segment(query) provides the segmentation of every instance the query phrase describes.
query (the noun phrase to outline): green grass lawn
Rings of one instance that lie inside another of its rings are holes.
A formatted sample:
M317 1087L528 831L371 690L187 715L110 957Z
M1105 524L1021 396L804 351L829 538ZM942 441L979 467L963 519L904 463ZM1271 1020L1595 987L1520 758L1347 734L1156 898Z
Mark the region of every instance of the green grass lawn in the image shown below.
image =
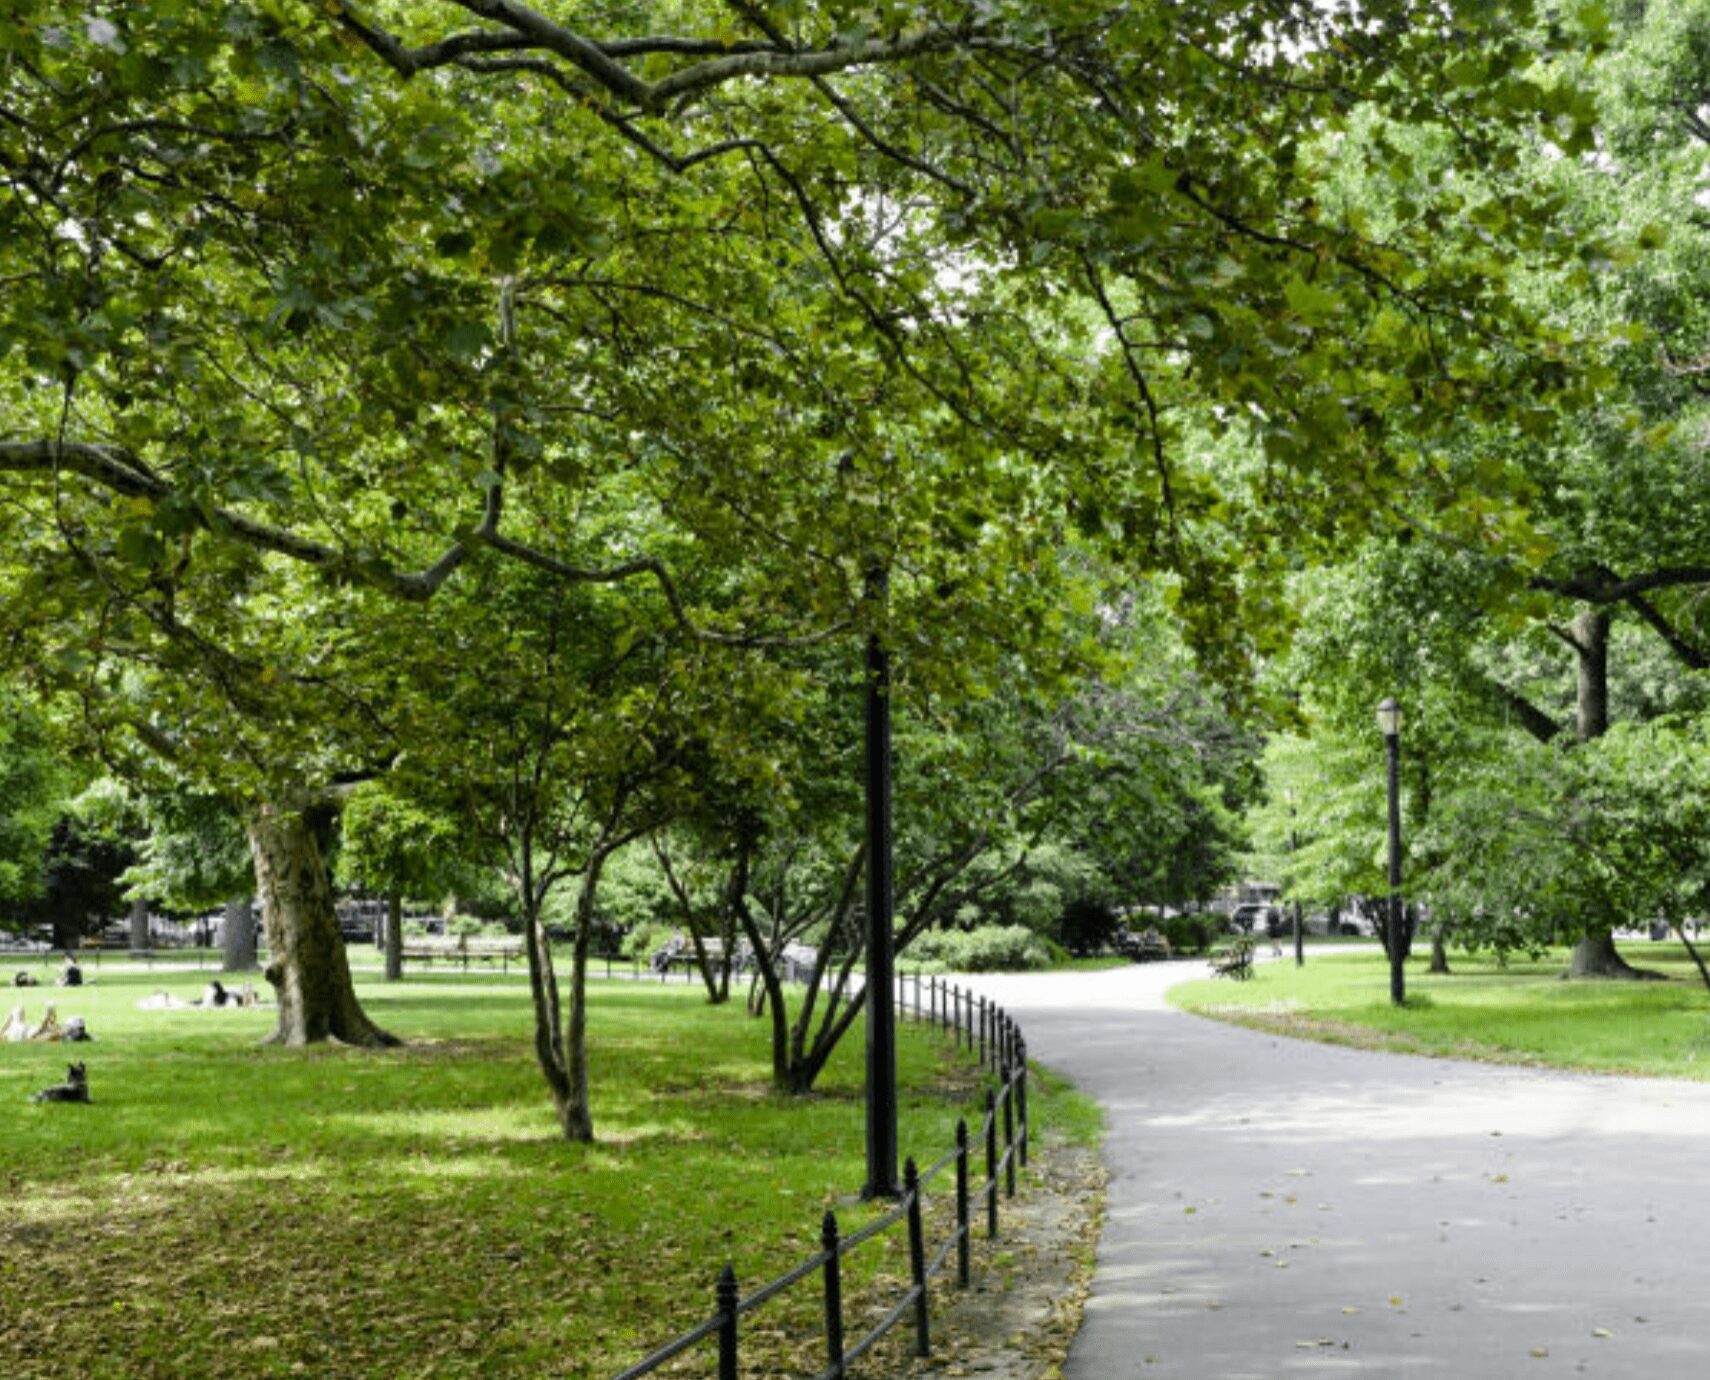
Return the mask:
M150 971L107 960L84 990L16 990L7 1001L85 1017L96 1041L85 1045L0 1044L0 1312L0 1376L610 1376L710 1313L713 1278L728 1259L746 1291L817 1249L822 1212L831 1206L849 1231L876 1213L855 1199L865 1175L861 1039L847 1039L814 1098L788 1099L770 1092L768 1028L682 984L596 983L591 996L590 1042L597 1144L571 1147L561 1140L531 1051L525 981L519 975L428 973L391 986L359 971L360 995L378 1021L410 1043L391 1053L328 1048L295 1053L258 1047L273 1011L139 1011L135 1003L159 988L193 999L206 975ZM978 1075L941 1040L909 1024L900 1036L901 1149L928 1164L950 1147L958 1114L974 1123ZM757 1347L783 1370L818 1370L818 1292L811 1280L754 1317ZM1096 1109L1055 1080L1040 1076L1031 1090L1036 1136L1096 1137ZM855 1296L907 1273L904 1238L896 1233L852 1258ZM29 1105L28 1093L58 1081L70 1057L87 1061L93 1105ZM672 1374L707 1374L705 1352Z
M1407 965L1408 1006L1398 1009L1389 1003L1387 961L1381 953L1308 952L1306 968L1297 969L1291 958L1259 965L1251 981L1204 980L1174 988L1170 999L1186 1009L1275 1032L1362 1046L1445 1056L1599 1071L1710 1079L1710 1000L1682 945L1640 942L1622 946L1633 965L1666 973L1667 982L1569 982L1559 979L1568 959L1565 949L1535 961L1516 956L1504 967L1488 956L1451 955L1449 976L1427 976L1423 956Z

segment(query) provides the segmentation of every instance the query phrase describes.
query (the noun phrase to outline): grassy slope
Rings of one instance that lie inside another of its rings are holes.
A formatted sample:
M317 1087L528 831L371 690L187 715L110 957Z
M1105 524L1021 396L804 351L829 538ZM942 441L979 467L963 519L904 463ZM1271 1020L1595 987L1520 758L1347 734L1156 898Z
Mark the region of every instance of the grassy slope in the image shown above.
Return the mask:
M1634 943L1623 948L1632 963L1668 974L1668 982L1564 982L1565 951L1534 961L1516 958L1503 968L1492 959L1453 955L1449 977L1428 977L1421 960L1408 965L1408 1006L1399 1010L1388 1003L1388 964L1382 954L1308 954L1307 967L1297 971L1291 960L1261 965L1251 982L1199 981L1174 989L1171 1000L1188 1009L1278 1032L1366 1046L1459 1057L1602 1071L1710 1079L1710 1002L1683 949L1677 944Z
M81 1046L0 1044L0 1300L0 1376L505 1375L609 1376L710 1312L712 1278L728 1258L747 1290L815 1250L825 1207L851 1230L874 1214L852 1198L864 1178L861 1040L848 1040L814 1099L772 1096L766 1024L706 1004L692 987L596 983L590 1020L597 1145L576 1148L560 1141L530 1048L525 984L516 976L431 974L394 987L358 977L363 999L381 1024L411 1041L403 1052L262 1050L270 1010L141 1012L134 1003L160 987L192 999L199 975L140 972L107 962L89 989L16 991L35 1017L46 1000L87 1019L97 1042ZM951 1145L957 1115L972 1115L974 1076L939 1040L905 1025L900 1042L903 1150L931 1162ZM816 1370L817 1292L811 1280L755 1317L762 1345L781 1364ZM1096 1111L1046 1078L1034 1086L1034 1121L1080 1138L1096 1134ZM57 1080L71 1056L87 1059L94 1106L28 1105L27 1093ZM899 1235L854 1257L855 1275L907 1272ZM669 1374L705 1373L707 1354Z

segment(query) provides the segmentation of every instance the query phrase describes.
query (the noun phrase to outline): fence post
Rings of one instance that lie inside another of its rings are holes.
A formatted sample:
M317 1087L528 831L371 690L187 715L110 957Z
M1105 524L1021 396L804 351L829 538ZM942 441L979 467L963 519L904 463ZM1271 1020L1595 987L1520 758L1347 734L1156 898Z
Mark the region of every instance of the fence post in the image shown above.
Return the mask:
M988 1237L995 1239L998 1233L998 1196L995 1095L988 1087L985 1098L986 1118L985 1122L986 1178L985 1191L988 1204Z
M982 1067L987 1063L987 1015L988 1005L987 1000L983 995L978 998L978 1060Z
M1018 1034L1017 1042L1018 1070L1017 1093L1018 1103L1017 1107L1020 1134L1019 1141L1020 1162L1024 1168L1028 1165L1029 1125L1027 1103L1027 1061L1025 1040Z
M956 1129L956 1213L958 1248L958 1286L966 1290L970 1283L970 1246L971 1228L969 1194L969 1134L965 1119L959 1117Z
M910 1261L915 1291L916 1355L922 1357L930 1356L929 1301L928 1297L919 1174L914 1159L910 1157L905 1160L904 1175L905 1192L908 1199L908 1222Z
M844 1376L844 1347L838 1227L834 1212L827 1210L822 1222L822 1245L826 1258L824 1268L824 1299L827 1349L831 1377Z
M718 1280L716 1288L717 1309L720 1315L719 1340L719 1365L718 1380L738 1380L738 1311L739 1293L733 1267L728 1261Z
M1003 1118L1006 1178L1006 1196L1014 1198L1016 1189L1016 1172L1012 1071L1009 1065L1005 1064L1002 1070L1003 1090Z

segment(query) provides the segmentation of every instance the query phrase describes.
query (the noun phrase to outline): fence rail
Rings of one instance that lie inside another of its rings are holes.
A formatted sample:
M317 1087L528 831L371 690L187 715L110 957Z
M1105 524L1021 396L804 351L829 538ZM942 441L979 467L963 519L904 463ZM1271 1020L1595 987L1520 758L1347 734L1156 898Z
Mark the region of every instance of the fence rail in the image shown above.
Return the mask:
M716 1339L718 1380L738 1380L743 1318L817 1272L822 1282L826 1367L814 1380L843 1380L857 1360L906 1319L912 1319L916 1356L931 1355L930 1283L946 1270L954 1251L958 1288L970 1287L973 1204L983 1205L988 1238L999 1236L999 1198L1015 1196L1016 1166L1028 1164L1028 1138L1026 1044L1018 1027L999 1006L940 979L899 973L896 1009L953 1036L959 1048L977 1049L980 1064L997 1076L997 1087L986 1089L983 1121L978 1137L971 1137L965 1117L957 1122L954 1147L922 1173L910 1156L904 1167L904 1193L895 1208L851 1234L843 1235L833 1211L823 1214L820 1251L742 1297L733 1266L727 1261L714 1286L714 1313L618 1375L615 1380L640 1380L679 1356ZM908 1232L910 1284L873 1328L852 1342L846 1340L841 1263L853 1250L903 1224ZM927 1186L954 1169L955 1226L929 1258L922 1211ZM975 1144L984 1147L984 1183L970 1191L970 1162Z

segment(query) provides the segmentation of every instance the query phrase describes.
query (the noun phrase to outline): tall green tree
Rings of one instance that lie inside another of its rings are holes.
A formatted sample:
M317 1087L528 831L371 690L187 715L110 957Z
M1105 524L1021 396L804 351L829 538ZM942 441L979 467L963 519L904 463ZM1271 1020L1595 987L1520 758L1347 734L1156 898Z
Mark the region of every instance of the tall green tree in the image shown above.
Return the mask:
M671 13L539 12L517 4L155 4L71 24L46 0L24 0L0 37L0 470L10 474L11 617L44 688L76 691L104 734L169 754L202 787L227 790L247 821L280 989L281 1039L379 1039L351 991L316 837L318 816L395 754L385 674L389 610L433 600L475 566L514 565L574 587L633 584L700 644L870 631L921 657L921 674L991 675L1008 647L1051 639L1051 551L1076 531L1179 575L1181 615L1231 683L1248 670L1226 505L1276 504L1318 532L1407 488L1424 463L1388 437L1432 428L1444 410L1530 416L1560 380L1506 289L1503 249L1567 253L1549 198L1517 184L1498 223L1468 224L1448 180L1377 230L1327 194L1343 137L1363 118L1455 132L1455 160L1500 174L1517 163L1509 126L1541 117L1569 152L1590 137L1565 31L1532 26L1533 8L1385 0L1356 12L1225 3L1085 13L1075 6L898 15L874 28L835 5L790 15L691 7ZM1251 434L1265 463L1233 483L1182 445L1184 418L1209 415ZM1357 143L1377 178L1408 179L1411 154L1395 140ZM623 503L640 515L627 531L565 521ZM894 577L884 609L860 595L876 569Z

